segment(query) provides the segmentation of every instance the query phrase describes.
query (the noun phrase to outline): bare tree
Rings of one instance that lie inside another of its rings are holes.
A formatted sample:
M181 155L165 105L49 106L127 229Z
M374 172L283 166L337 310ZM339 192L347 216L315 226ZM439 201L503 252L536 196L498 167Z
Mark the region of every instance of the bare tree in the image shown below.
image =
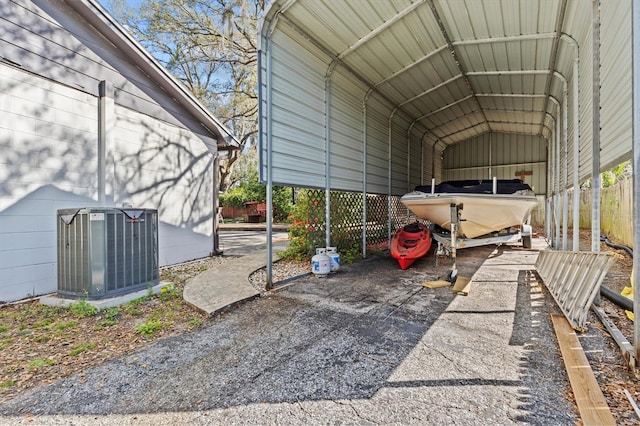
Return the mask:
M220 190L225 191L229 184L232 167L244 149L254 149L258 123L257 74L257 34L258 20L267 0L142 0L137 8L130 7L125 0L110 0L110 9L114 15L173 75L184 83L231 131L241 144L241 149L231 152L220 164Z

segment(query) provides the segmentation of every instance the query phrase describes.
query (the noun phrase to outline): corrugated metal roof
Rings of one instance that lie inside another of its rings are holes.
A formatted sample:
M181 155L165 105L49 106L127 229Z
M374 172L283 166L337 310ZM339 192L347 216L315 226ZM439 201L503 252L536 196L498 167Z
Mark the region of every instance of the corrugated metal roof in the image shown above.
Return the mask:
M287 166L276 154L272 162L277 183L282 163L282 176L298 172L298 180L307 185L330 186L339 181L337 189L400 193L405 187L396 182L401 169L409 182L416 181L415 170L422 169L422 179L442 176L441 152L463 141L476 140L484 134L529 135L547 141L551 169L549 191L561 190L554 180L562 174L562 187L569 187L592 176L593 114L601 113L601 164L603 169L631 156L631 80L630 3L600 2L600 83L593 80L593 5L592 1L579 0L275 0L266 11L260 43L271 44L269 54L262 52L262 59L273 64L264 68L262 89L273 91L263 96L263 104L271 112L261 114L267 124L272 120L294 129L302 125L290 123L304 115L307 101L317 106L304 126L315 130L305 135L308 141L297 142L298 135L279 127L273 131L263 130L260 135L273 142L274 153L282 141L290 142L285 151L300 145L299 157L315 158L318 174L310 175ZM313 101L291 95L311 90L323 93ZM600 108L592 108L594 87L601 84ZM406 150L415 153L418 146L427 153L418 160ZM332 156L351 156L350 165L343 164ZM346 77L339 81L333 67ZM354 167L358 154L363 164ZM357 170L351 176L346 169ZM338 121L341 128L331 128ZM325 177L319 174L325 166Z
M505 131L550 136L557 108L545 98L549 95L561 100L563 83L552 74L556 71L568 78L572 72L571 47L560 36L568 29L576 33L578 39L584 38L590 22L590 8L580 8L576 1L554 0L454 0L400 0L390 1L368 0L350 1L334 0L275 1L268 12L273 14L288 6L282 14L298 31L355 73L401 111L417 121L416 125L427 129L448 145L491 131ZM554 47L565 56L556 61ZM565 17L565 7L574 15Z

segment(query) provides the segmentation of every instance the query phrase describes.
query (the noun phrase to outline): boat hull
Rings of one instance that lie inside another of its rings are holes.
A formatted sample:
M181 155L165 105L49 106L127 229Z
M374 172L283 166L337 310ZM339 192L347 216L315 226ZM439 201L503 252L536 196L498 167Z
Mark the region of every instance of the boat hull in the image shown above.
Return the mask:
M458 223L458 235L465 238L474 238L502 230L507 228L519 226L527 221L532 211L538 204L537 198L533 195L505 194L482 194L466 193L462 194L448 193L436 193L432 194L417 191L404 195L400 201L418 217L436 224L445 229L451 231L451 204L461 206L460 219Z
M392 239L390 250L392 257L397 260L402 270L406 269L414 263L417 259L422 257L427 254L431 246L432 239L430 230L424 224L416 222L400 228L396 231Z

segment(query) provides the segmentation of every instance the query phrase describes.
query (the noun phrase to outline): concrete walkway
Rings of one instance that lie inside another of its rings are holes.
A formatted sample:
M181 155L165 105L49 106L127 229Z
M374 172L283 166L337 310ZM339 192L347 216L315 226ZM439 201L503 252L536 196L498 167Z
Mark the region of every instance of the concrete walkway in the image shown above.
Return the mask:
M220 239L225 255L235 256L221 265L207 270L191 279L185 286L183 296L187 302L209 315L241 302L255 297L261 294L249 283L249 276L255 271L265 266L267 258L266 236L261 232L266 231L265 224L230 224L221 229ZM273 243L273 260L277 259L277 253L286 249L288 242L284 226L274 228Z
M262 231L266 232L266 223L261 222L259 223L222 223L218 225L220 231ZM272 226L272 232L288 232L290 224L274 223Z
M187 302L209 315L240 302L255 297L260 294L250 283L248 279L251 273L266 265L266 248L245 256L239 257L224 263L218 267L209 269L193 278L184 286L183 297Z

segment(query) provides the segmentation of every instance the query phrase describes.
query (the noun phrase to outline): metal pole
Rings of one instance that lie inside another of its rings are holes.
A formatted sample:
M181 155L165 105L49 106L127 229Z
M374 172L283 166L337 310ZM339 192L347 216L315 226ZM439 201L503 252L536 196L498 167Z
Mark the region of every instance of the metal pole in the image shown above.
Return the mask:
M551 198L550 198L547 193L547 197L545 205L546 206L545 211L545 226L546 230L545 234L550 242L551 240L552 242L552 234L551 217L552 219L551 210Z
M424 162L424 157L425 153L424 144L424 139L425 133L421 138L421 162L420 181L420 185L424 185L424 167L425 169Z
M98 185L98 200L101 206L107 206L106 193L106 180L107 158L107 152L113 149L113 124L115 120L114 97L114 87L112 82L108 81L101 81L99 84L99 96L98 109L99 113L98 126L98 143L97 147L98 157L97 177Z
M560 241L561 233L561 220L560 185L559 173L560 165L560 148L559 150L560 143L559 126L556 124L556 131L554 134L554 168L554 179L555 193L554 198L555 220L555 239L554 248L559 250L561 245Z
M458 207L455 203L451 203L450 205L451 223L450 228L451 248L452 268L448 278L451 283L455 283L457 276L457 267L456 263L457 251L457 237L459 217L459 211Z
M592 240L592 252L596 253L600 252L600 216L601 208L600 204L601 196L600 153L600 0L593 0L593 27L592 32L593 54L592 64L593 70L593 92L592 111L593 117L592 121L593 125L592 146L592 192L593 196L592 211L592 228L591 232ZM597 291L593 303L599 305L601 301L600 292Z
M559 119L554 121L555 130L554 134L555 146L555 180L556 192L557 214L557 236L556 249L561 249L562 242L566 237L566 235L562 233L562 214L561 179L561 124Z
M331 246L331 240L330 242L331 233L330 224L331 226L330 213L331 209L330 190L330 106L331 98L330 94L331 90L331 77L337 63L335 60L329 65L325 78L325 221L326 225L325 234L325 246L327 247Z
M551 234L553 238L551 240L551 244L552 248L557 249L556 241L557 235L555 223L557 218L555 192L555 183L556 179L555 175L556 171L555 162L555 153L556 149L555 140L555 134L552 134L550 140L551 144L550 153L550 165L551 169L550 178L551 206Z
M592 154L592 191L593 195L592 214L592 252L600 252L600 188L601 184L600 171L600 0L593 0L593 27L592 31L593 53L593 90L592 113L593 117Z
M273 286L273 274L272 270L273 256L272 228L273 192L273 176L272 123L272 68L271 45L269 37L265 37L267 61L265 73L267 80L266 106L267 110L265 124L266 122L266 146L267 154L266 163L267 173L266 196L267 241L266 279L265 288L269 291ZM257 75L261 75L261 67L259 66ZM262 117L259 117L259 124L263 124Z
M546 183L545 224L545 235L550 244L552 244L553 238L552 232L551 213L552 182L551 175L552 170L551 163L552 163L551 156L551 147L552 143L551 139L547 139L546 160Z
M436 149L436 145L438 141L437 140L433 142L432 149L432 156L431 173L432 181L435 177L435 161Z
M632 11L632 74L633 100L632 104L633 118L632 132L633 136L633 192L634 250L640 250L640 0L633 0ZM633 255L633 267L634 275L632 283L635 295L633 304L635 313L640 312L640 271L640 256ZM636 320L634 323L634 356L635 360L640 359L640 321ZM635 273L637 269L639 273Z
M561 111L558 109L558 118L556 121L557 136L558 152L558 187L559 191L558 194L562 202L560 205L561 209L562 227L562 250L566 250L567 246L567 213L564 208L566 197L566 181L563 180L562 167L563 161L566 161L566 156L563 157L564 150L562 149L563 141L562 129L560 117Z
M412 122L408 129L407 134L407 155L406 164L407 172L406 170L407 188L407 192L411 192L410 179L411 181L410 175L411 175L410 171L411 163L411 157L410 153L411 149L411 133L412 129L416 122L414 122L416 121Z
M492 177L492 133L489 133L489 159L488 178L491 179Z
M568 171L569 165L568 154L568 90L567 83L565 80L563 90L562 118L563 130L564 154L564 160L563 162L564 166L563 183L564 181L563 190L563 232L564 236L563 245L563 250L568 250L568 243L567 239L568 231L568 219L569 215L568 196L568 190L569 186L568 181Z
M213 168L213 246L212 255L220 255L224 253L219 246L219 226L218 222L219 218L219 198L218 194L219 186L219 178L218 180L220 157L219 152L214 153Z
M387 197L388 219L388 239L389 247L391 246L392 230L391 204L392 184L392 123L393 117L398 109L397 106L391 113L389 117L388 126L389 126L388 131L388 190Z
M362 257L365 258L367 254L366 246L367 246L366 232L367 220L367 102L373 90L371 87L364 96L363 103L363 147L362 182L363 186L362 195L363 199L362 228Z
M573 128L573 206L573 251L579 251L580 209L580 187L579 164L580 150L579 127L579 54L576 53L574 59L572 82L573 110L572 116Z

